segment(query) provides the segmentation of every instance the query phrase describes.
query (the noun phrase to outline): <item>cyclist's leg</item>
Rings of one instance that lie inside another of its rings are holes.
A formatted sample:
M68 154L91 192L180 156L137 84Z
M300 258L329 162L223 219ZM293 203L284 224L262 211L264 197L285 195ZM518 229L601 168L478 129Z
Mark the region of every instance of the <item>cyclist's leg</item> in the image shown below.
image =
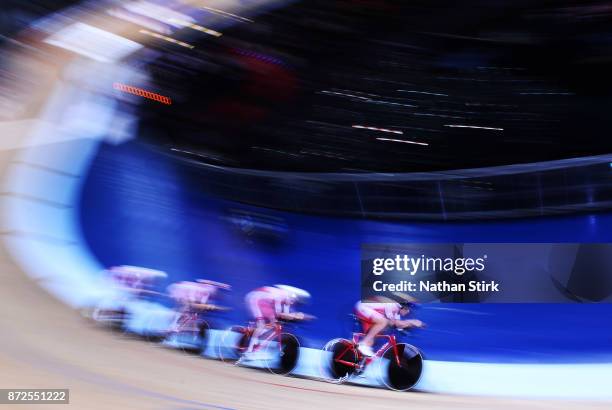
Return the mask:
M384 316L379 314L373 315L370 319L372 323L370 327L365 336L360 343L367 346L372 346L374 342L374 338L388 326L389 322Z
M256 327L250 339L248 348L247 349L247 353L251 353L256 345L259 343L259 338L267 331L266 323L275 321L274 309L270 302L256 294L253 294L247 297L247 302L250 312L256 323Z
M187 309L185 305L181 304L179 308L176 311L174 318L170 327L170 331L173 333L177 333L181 331L183 328L186 318Z
M257 318L256 321L256 326L252 335L249 341L249 345L246 352L251 353L256 345L259 343L259 339L266 331L266 320L263 318Z
M374 338L388 326L388 321L382 314L362 303L358 303L356 307L357 316L361 320L365 335L358 345L363 347L359 349L365 354L370 355L372 354L371 347L374 343Z

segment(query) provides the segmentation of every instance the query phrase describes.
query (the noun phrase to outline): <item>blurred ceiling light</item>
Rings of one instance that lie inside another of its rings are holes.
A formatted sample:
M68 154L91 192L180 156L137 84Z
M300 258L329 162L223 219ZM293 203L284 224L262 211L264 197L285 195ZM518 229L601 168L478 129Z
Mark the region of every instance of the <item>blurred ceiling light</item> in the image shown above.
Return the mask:
M253 20L236 15L225 11L210 7L202 6L201 8L210 12L217 14L223 15L223 16L236 19L240 21L247 22L253 22Z
M445 127L456 128L468 128L475 129L494 130L502 131L505 129L501 128L489 127L475 126L467 125L447 124L449 125L444 125Z
M148 17L149 18L163 22L169 22L173 19L180 21L188 22L190 24L195 23L194 19L188 15L178 12L167 7L162 6L146 1L138 1L125 4L123 8L133 13ZM185 26L182 24L176 24L169 23L175 27L180 27Z
M156 38L172 43L173 43L186 48L193 49L195 46L192 45L161 34L149 31L150 30L141 29L139 32L150 36Z
M573 93L565 92L522 92L518 94L521 95L574 95Z
M187 21L181 20L175 18L172 18L168 19L169 22L177 24L183 27L187 27L195 30L200 31L213 36L218 37L222 36L222 33L216 31L196 24L191 23Z
M425 146L429 146L429 144L428 143L413 141L407 140L403 140L384 138L377 138L377 140L384 141L394 142L410 144L417 145Z
M441 96L448 96L448 94L439 93L429 92L419 91L411 90L407 90L399 89L396 91L400 92L411 93L428 95Z
M368 126L358 125L353 125L352 128L363 129L390 133L399 134L403 134L403 132L398 130L392 130L384 128L380 128Z
M172 30L165 24L153 19L137 14L135 14L121 8L117 8L108 10L107 13L112 16L120 19L149 29L163 34L172 34Z
M100 62L112 62L117 61L129 54L143 47L141 44L101 29L79 22L77 22L66 27L53 34L44 40L45 43L68 50Z
M370 100L370 98L361 96L356 96L358 95L344 93L332 91L323 90L322 93L327 94L344 96L365 100Z

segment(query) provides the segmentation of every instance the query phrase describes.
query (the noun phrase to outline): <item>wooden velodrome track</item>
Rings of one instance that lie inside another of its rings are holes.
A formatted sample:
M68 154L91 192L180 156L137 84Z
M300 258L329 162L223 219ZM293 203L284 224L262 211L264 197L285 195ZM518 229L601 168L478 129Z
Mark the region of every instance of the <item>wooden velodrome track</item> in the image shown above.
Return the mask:
M340 409L359 408L380 409L399 408L422 409L508 409L609 408L609 403L554 401L541 401L465 396L454 396L420 393L400 393L379 389L334 384L298 378L273 376L262 371L240 368L214 361L186 355L137 340L120 337L93 326L77 312L52 297L22 271L0 240L0 388L30 389L70 388L70 405L54 405L53 409L248 409ZM18 144L0 149L0 179L4 180L7 165L19 151ZM52 83L58 72L39 63L29 75L35 75L39 82ZM28 96L33 100L44 100L45 89L40 88ZM20 138L3 129L2 138ZM45 405L20 405L19 409L38 408Z

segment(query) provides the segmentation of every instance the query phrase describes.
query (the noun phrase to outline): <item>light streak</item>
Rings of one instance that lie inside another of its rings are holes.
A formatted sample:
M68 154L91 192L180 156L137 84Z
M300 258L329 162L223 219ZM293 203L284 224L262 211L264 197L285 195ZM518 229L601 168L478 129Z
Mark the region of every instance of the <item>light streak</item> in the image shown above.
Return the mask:
M193 49L195 46L175 39L158 33L152 32L148 30L141 29L139 32L165 41L173 43L186 48Z
M384 141L394 142L410 144L417 145L425 146L429 146L429 144L427 143L415 141L406 140L402 140L386 138L376 138L377 140Z
M241 21L246 22L253 22L253 20L233 14L222 10L210 7L202 6L201 8L208 11L228 17L234 18Z
M219 37L223 34L219 32L187 21L174 18L171 18L167 20L169 21L169 22L178 24L184 27L187 27L207 34L215 37Z
M403 135L403 132L399 130L393 130L384 128L380 128L368 126L358 125L353 125L352 128L360 129L364 129L376 131L391 133Z
M464 125L450 124L448 125L444 125L445 127L456 128L468 128L475 129L494 130L501 131L505 130L503 128L487 127L478 126Z
M170 98L159 94L148 91L138 87L131 86L121 83L116 82L113 84L113 88L120 91L135 95L162 103L162 104L171 105L172 102Z

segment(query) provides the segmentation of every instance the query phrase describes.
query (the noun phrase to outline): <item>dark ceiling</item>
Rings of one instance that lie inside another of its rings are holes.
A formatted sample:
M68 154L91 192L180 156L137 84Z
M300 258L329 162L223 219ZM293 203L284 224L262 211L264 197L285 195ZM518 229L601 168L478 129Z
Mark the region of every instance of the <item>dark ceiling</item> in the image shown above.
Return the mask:
M222 38L184 33L182 38L197 45L193 51L159 43L160 56L149 66L158 89L174 98L170 108L153 103L143 105L141 136L187 157L207 163L245 168L296 171L379 171L390 172L447 170L531 162L609 153L612 118L608 113L612 88L612 6L604 2L514 1L320 1L298 2L256 17L254 23L243 23L224 29Z

